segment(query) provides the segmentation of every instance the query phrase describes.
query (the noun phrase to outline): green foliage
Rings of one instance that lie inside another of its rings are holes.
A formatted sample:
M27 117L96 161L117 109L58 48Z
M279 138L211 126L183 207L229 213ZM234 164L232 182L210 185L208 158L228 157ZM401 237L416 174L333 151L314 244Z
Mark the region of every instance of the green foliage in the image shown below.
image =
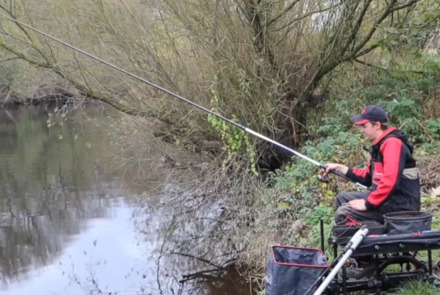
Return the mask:
M216 130L219 132L223 141L226 145L228 149L228 154L232 154L240 150L243 144L243 139L245 135L244 131L238 128L211 114L208 114L208 121L212 126ZM219 112L219 99L218 92L212 89L212 101L211 99L212 109L210 109L214 112ZM232 116L233 120L237 120L235 116Z
M430 153L435 155L440 156L440 118L438 118L434 120L426 120L424 124L425 128L425 132L419 135L425 141L429 143L424 144L424 147L426 151Z
M314 142L307 142L306 146L303 148L304 152L312 158L322 162L344 162L352 157L353 152L359 149L364 143L361 134L358 132L354 133L348 132L338 132L329 137L323 137Z
M277 218L281 221L272 226L279 226L273 230L277 230L281 227L285 228L282 232L281 240L287 243L298 245L319 246L320 238L320 219L323 219L324 223L325 231L328 232L333 221L334 211L335 185L339 180L332 177L330 185L322 183L318 180L317 175L319 168L308 161L294 157L292 164L279 171L275 175L276 184L265 194L267 196L266 207L275 202L278 206L273 210L277 210L279 214ZM318 140L307 142L301 151L305 155L318 161L324 163L331 161L346 161L351 158L355 162L355 157L350 156L362 143L361 138L350 133L341 131L332 137L323 137ZM304 231L293 229L290 224L294 221L304 225L308 229Z
M326 223L328 224L332 222L333 218L334 210L330 207L322 205L318 205L320 206L315 207L312 214L306 216L305 221L307 225L314 226L318 224L319 224L321 219Z
M432 139L435 140L440 141L440 118L436 118L438 119L430 120L426 120L424 125L425 125L426 128L430 135L432 135Z
M386 71L382 68L368 68L364 66L359 70L355 67L343 67L334 73L332 78L342 82L331 86L333 96L326 102L325 106L309 117L314 118L309 129L314 133L314 137L325 136L332 136L337 132L350 130L354 127L349 118L360 111L363 107L369 104L378 104L384 107L390 113L390 123L405 131L412 142L416 144L430 144L434 150L439 138L438 118L440 114L438 99L438 91L440 91L440 60L424 56L418 57L412 55L403 60L393 59L389 62ZM410 59L410 64L406 61Z
M431 225L432 230L440 230L440 218L434 216L432 220L432 227Z
M440 293L440 290L436 287L431 284L426 283L426 282L415 281L411 281L406 283L405 283L399 288L395 294L396 295L436 295Z
M239 128L211 114L208 114L207 120L215 130L220 133L221 138L227 149L228 155L228 160L233 157L236 153L240 152L244 148L246 153L250 160L250 168L253 173L257 175L256 166L256 153L253 144L252 138L250 134ZM219 96L217 91L212 90L212 96L211 103L212 107L211 110L216 113L220 110ZM232 115L232 120L236 122L237 120L236 116Z
M320 204L321 200L330 205L326 197L326 187L318 180L317 176L318 168L313 164L308 161L302 159L294 158L292 164L286 167L284 171L278 173L275 188L280 191L285 192L280 195L280 201L286 201L296 205L293 210L299 213L309 213L315 210L316 205ZM311 158L323 163L330 162L341 162L354 157L350 155L362 144L360 136L356 136L346 132L340 132L331 137L322 138L314 142L310 141L306 143L301 152Z

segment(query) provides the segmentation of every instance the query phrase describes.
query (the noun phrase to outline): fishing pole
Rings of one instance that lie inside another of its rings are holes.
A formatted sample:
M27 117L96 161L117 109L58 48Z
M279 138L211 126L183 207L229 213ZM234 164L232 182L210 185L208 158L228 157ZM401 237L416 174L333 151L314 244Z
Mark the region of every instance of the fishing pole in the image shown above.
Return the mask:
M8 20L16 23L26 28L46 37L71 49L89 57L138 80L151 86L159 90L183 101L232 125L265 141L269 142L278 147L293 154L298 157L314 164L322 169L326 169L326 166L319 162L286 146L259 133L247 127L237 123L192 101L185 98L148 80L130 72L81 49L74 46L64 41L58 39L42 31L22 22L1 13L0 16ZM363 188L367 188L365 186L352 180L345 175L337 171L330 171L330 173L337 175L345 179L350 181Z

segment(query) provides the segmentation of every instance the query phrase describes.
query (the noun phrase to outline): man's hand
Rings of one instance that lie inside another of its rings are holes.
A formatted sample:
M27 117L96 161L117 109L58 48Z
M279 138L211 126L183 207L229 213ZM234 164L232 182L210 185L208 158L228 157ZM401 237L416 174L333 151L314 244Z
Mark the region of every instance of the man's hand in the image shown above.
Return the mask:
M325 169L321 169L318 174L318 177L321 179L325 179L330 171L337 171L345 175L346 175L347 171L348 171L348 167L344 165L340 164L332 163L326 163L325 165Z
M353 209L360 211L367 211L366 205L365 204L365 200L363 199L356 199L348 202L348 206L352 208Z

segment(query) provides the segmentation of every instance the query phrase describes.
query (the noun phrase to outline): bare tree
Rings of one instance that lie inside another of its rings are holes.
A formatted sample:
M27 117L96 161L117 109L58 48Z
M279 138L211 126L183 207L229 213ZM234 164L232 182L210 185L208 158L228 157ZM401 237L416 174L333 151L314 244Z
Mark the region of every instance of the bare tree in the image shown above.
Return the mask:
M162 1L144 0L120 1L85 0L65 1L45 1L45 11L51 10L55 17L48 18L36 2L1 0L0 7L3 13L64 37L69 41L174 91L187 96L199 103L212 108L276 139L288 137L293 144L300 144L302 135L307 132L307 112L326 99L326 85L321 85L323 78L343 63L351 62L369 54L382 45L385 39L384 32L390 28L397 30L410 25L413 15L422 13L428 6L419 4L419 0L292 0L288 1L258 0L210 0ZM160 118L170 126L179 126L184 122L188 127L184 134L213 136L213 129L208 127L204 114L194 113L183 107L188 116L182 116L182 104L146 86L103 68L71 51L57 47L49 41L18 25L2 20L0 47L13 56L27 61L38 67L47 68L68 81L83 94L105 102L126 113ZM182 135L177 127L169 132Z

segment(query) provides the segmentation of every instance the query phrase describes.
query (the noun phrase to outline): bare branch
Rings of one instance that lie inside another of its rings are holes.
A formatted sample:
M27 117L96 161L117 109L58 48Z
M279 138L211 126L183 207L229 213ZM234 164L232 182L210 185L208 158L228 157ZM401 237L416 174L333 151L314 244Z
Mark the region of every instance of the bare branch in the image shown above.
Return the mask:
M354 57L355 59L365 55L377 48L380 46L377 44L375 44L358 52ZM353 59L351 58L349 59L345 59L345 61L348 61Z
M359 41L357 47L356 45L352 51L351 57L346 57L350 59L359 51L360 51L371 38L376 31L380 24L385 20L387 16L391 14L392 12L393 5L398 1L396 0L392 0L383 11L382 13L377 19L369 31L362 40Z
M402 10L406 8L410 7L421 1L422 0L412 0L408 2L399 6L396 6L391 9L391 12Z
M280 27L275 29L274 31L280 31L284 29L289 28L288 30L290 31L292 29L291 26L296 23L316 14L317 14L329 11L336 8L340 6L342 4L334 4L336 5L329 6L329 7L318 10L312 11L305 14L300 17L295 18L284 25Z
M178 252L172 251L171 250L170 254L178 255L191 258L202 262L206 264L210 265L216 268L217 271L223 268L225 267L214 264L212 261L199 257L195 256L190 254Z
M375 68L385 71L389 70L388 69L384 67L373 64L357 59L353 60L358 63L366 66Z
M277 21L281 18L285 16L288 12L294 8L296 4L297 4L302 0L293 0L292 3L291 3L285 7L285 9L279 14L271 19L267 24L268 27L272 25L273 23Z

